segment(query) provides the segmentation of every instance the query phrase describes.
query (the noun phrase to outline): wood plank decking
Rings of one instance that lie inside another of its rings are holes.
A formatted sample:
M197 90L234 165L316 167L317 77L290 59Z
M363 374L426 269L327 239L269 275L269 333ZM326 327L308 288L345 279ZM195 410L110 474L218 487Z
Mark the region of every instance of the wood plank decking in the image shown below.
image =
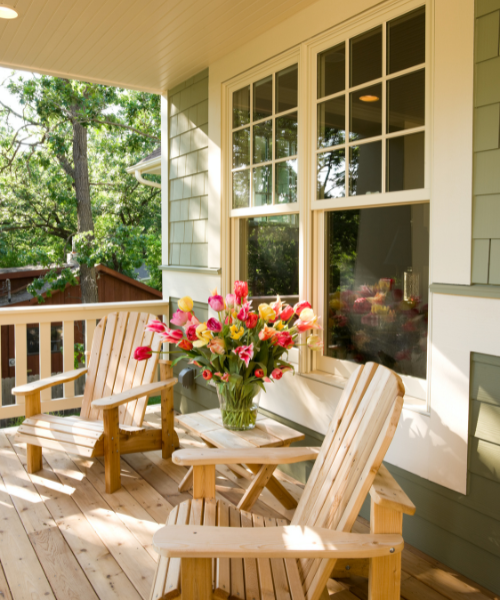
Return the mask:
M153 534L166 520L171 508L190 496L179 492L177 488L187 470L161 458L161 451L128 455L121 458L123 488L111 496L105 493L104 467L100 460L82 458L60 452L44 450L44 469L35 475L27 475L25 446L13 444L14 429L0 429L0 598L8 600L40 599L75 600L148 600L153 580L157 556L151 544ZM497 596L410 547L403 551L402 597L406 600L500 600ZM330 581L329 589L332 600L367 599L366 579L355 578L351 580ZM222 465L218 470L218 494L237 505L249 481L238 478ZM252 511L265 515L289 519L292 515L265 489ZM303 487L278 471L279 479L295 497L300 497ZM203 442L178 429L182 446L203 446ZM159 427L159 406L149 407L145 421ZM364 520L359 518L354 529L365 532L369 528Z

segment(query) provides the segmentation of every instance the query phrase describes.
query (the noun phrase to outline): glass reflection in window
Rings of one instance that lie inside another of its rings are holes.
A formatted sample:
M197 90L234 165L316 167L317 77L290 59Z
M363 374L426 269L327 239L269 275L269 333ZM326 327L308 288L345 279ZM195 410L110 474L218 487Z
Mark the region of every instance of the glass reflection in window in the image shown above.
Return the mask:
M272 76L269 76L255 83L253 87L253 120L256 121L269 116L272 115Z
M318 55L318 91L317 89L318 98L322 98L345 90L345 42L342 43L319 54Z
M258 167L253 169L253 206L260 206L272 204L272 165L265 165L267 166Z
M335 151L327 152L318 155L317 176L317 199L324 199L345 197L345 149L340 149Z
M277 118L276 121L276 159L297 155L297 129L298 125L296 112Z
M429 262L429 204L330 212L327 216L327 244L326 248L327 280L325 356L362 363L373 361L389 367L399 373L422 378L426 378L427 352Z
M233 128L234 128L250 123L250 85L233 93Z
M341 96L318 104L318 148L325 148L345 143L345 96Z
M248 281L249 289L249 296L254 299L253 306L258 306L259 302L268 302L279 294L282 299L293 305L298 299L299 285L299 220L298 215L276 216L240 219L240 264L239 275L240 279Z
M247 170L233 172L233 188L232 192L233 198L233 208L243 208L249 206L250 196L250 169L245 169Z
M382 190L382 141L373 142L350 147L349 170L349 191L350 195L356 195L380 193Z
M297 203L297 159L293 159L285 161L276 164L276 203Z
M357 140L376 136L382 134L382 84L378 84L364 88L350 94L350 140Z
M270 120L254 126L253 131L253 159L254 163L266 162L272 160L272 120Z
M280 113L297 107L298 99L298 65L296 64L281 71L276 74L276 113Z

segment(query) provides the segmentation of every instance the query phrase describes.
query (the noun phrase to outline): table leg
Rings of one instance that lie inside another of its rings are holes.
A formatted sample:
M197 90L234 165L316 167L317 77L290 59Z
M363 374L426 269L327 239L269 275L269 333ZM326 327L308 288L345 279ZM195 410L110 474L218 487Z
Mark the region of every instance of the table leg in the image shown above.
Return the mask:
M179 492L184 492L189 490L193 485L193 467L190 467L182 481L180 483L178 487Z
M282 484L272 475L271 476L265 485L269 490L280 502L286 509L290 510L296 508L298 504L294 497L290 494ZM257 474L261 468L257 465L247 465L254 474ZM276 467L277 466L273 466L273 472Z
M253 464L251 468L256 466L258 470L252 482L245 492L237 507L240 510L249 511L260 496L260 494L269 481L277 465L265 465L259 466Z

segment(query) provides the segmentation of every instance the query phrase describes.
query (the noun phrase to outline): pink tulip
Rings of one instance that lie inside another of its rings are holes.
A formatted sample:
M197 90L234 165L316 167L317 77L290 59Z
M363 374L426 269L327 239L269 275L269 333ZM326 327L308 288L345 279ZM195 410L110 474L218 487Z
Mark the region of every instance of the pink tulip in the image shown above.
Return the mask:
M299 316L303 310L307 308L311 308L311 304L306 301L302 301L297 303L294 305L294 310L296 315Z
M276 368L272 371L271 375L272 379L276 380L280 380L282 378L283 374L283 373L280 368Z
M250 304L247 301L242 307L239 312L238 311L237 318L241 321L246 321L249 315Z
M213 295L215 296L210 296L208 300L208 303L213 310L217 312L221 312L224 308L224 300L222 296L218 295Z
M147 325L145 330L157 333L164 333L166 328L164 324L161 321L157 320L151 320Z
M294 344L294 341L292 336L289 332L285 331L284 332L276 334L272 342L286 349L292 348Z
M227 294L226 297L226 304L228 308L233 308L235 307L237 303L237 299L235 294Z
M184 326L187 322L189 319L190 314L186 312L182 311L178 309L174 313L171 320L170 321L173 325L180 326Z
M247 368L250 361L253 357L254 354L253 349L253 342L248 346L240 346L233 350L233 351L245 364Z
M282 321L286 322L287 321L291 318L294 313L294 311L293 307L289 305L288 307L287 305L279 315L279 317Z
M187 339L191 341L195 341L197 340L196 327L195 325L191 325L186 331L186 335Z
M134 351L134 359L138 361L147 360L152 357L152 349L148 346L139 346L141 347L137 347Z
M214 318L210 318L207 322L207 326L208 330L215 332L220 332L222 329L222 325L218 320Z
M175 344L180 341L183 337L184 333L180 330L174 329L168 329L168 327L165 331L164 335L162 337L163 341L170 343L175 343Z

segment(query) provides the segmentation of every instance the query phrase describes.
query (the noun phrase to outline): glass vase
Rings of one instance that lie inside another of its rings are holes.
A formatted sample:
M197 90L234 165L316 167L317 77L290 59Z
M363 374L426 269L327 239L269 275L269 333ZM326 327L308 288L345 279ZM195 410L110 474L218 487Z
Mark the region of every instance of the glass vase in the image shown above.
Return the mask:
M260 388L255 385L248 389L248 386L236 386L231 389L227 383L220 383L216 385L219 401L223 425L227 430L241 431L250 430L255 427L257 418L260 396L259 397Z

